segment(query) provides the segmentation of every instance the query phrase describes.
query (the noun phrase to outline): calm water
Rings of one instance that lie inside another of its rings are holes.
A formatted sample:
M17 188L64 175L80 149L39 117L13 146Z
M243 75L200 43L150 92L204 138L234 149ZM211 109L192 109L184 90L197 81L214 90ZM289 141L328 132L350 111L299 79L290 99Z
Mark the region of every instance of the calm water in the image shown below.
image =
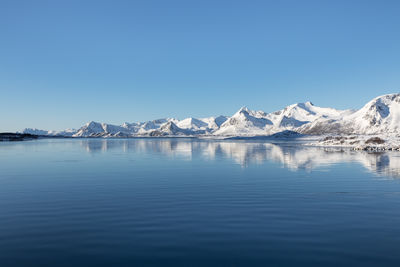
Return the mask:
M259 266L400 266L400 153L374 154L318 148L302 148L292 144L272 144L240 141L234 142L202 141L169 139L68 139L0 143L0 266Z

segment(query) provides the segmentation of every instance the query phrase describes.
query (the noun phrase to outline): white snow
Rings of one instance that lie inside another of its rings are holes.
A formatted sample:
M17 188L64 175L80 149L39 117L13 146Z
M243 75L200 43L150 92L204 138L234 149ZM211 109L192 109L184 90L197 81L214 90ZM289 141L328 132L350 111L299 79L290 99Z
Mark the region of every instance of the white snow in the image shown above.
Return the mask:
M363 107L357 111L349 112L349 110L336 118L320 118L309 124L305 125L298 129L299 132L307 134L356 134L360 135L383 134L388 134L395 135L400 134L400 94L389 94L387 95L379 96L370 101Z

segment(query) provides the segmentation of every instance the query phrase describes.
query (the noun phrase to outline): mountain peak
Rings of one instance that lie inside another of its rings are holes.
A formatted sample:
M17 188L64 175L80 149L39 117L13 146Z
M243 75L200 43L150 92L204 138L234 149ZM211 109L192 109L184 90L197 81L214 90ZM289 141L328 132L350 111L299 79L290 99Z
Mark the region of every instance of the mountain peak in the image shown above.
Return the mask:
M93 121L89 121L91 122L87 122L86 125L86 126L90 127L89 126L101 125L101 123Z
M304 103L305 105L310 106L314 106L314 104L310 101L308 101Z
M299 107L303 109L309 109L315 106L314 105L311 101L306 101L308 102L302 102L291 105L288 107L296 108L294 107Z
M245 112L249 112L250 111L246 106L242 106L238 111L237 113Z

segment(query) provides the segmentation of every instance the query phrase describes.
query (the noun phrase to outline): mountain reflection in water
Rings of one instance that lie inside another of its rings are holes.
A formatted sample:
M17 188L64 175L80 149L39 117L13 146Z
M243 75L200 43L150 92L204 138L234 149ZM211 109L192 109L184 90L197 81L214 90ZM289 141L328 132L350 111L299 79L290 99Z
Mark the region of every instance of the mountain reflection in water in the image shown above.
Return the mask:
M353 162L359 163L369 171L379 175L400 178L400 156L399 152L378 152L353 151L349 149L335 148L327 148L304 146L291 142L274 143L239 141L208 140L188 139L166 138L139 138L135 139L87 139L81 140L81 145L88 153L100 153L110 151L118 151L126 153L130 152L141 153L159 153L171 157L179 157L185 159L190 160L194 157L202 157L206 159L213 160L220 158L228 158L244 167L254 164L261 164L268 161L279 162L285 168L292 170L296 170L300 169L311 170L321 167L327 167L334 164Z

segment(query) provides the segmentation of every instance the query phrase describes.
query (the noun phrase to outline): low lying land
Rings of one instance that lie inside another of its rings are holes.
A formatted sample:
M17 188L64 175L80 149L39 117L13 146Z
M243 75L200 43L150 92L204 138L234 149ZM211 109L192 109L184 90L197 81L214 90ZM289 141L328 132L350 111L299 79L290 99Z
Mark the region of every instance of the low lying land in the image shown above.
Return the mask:
M392 151L400 151L400 136L393 136L371 135L332 135L322 137L317 141L312 142L306 144L308 145L328 147L347 147L351 148L355 150L378 151L383 151L387 150Z
M29 134L11 133L0 133L0 141L21 141L37 139L40 136Z

